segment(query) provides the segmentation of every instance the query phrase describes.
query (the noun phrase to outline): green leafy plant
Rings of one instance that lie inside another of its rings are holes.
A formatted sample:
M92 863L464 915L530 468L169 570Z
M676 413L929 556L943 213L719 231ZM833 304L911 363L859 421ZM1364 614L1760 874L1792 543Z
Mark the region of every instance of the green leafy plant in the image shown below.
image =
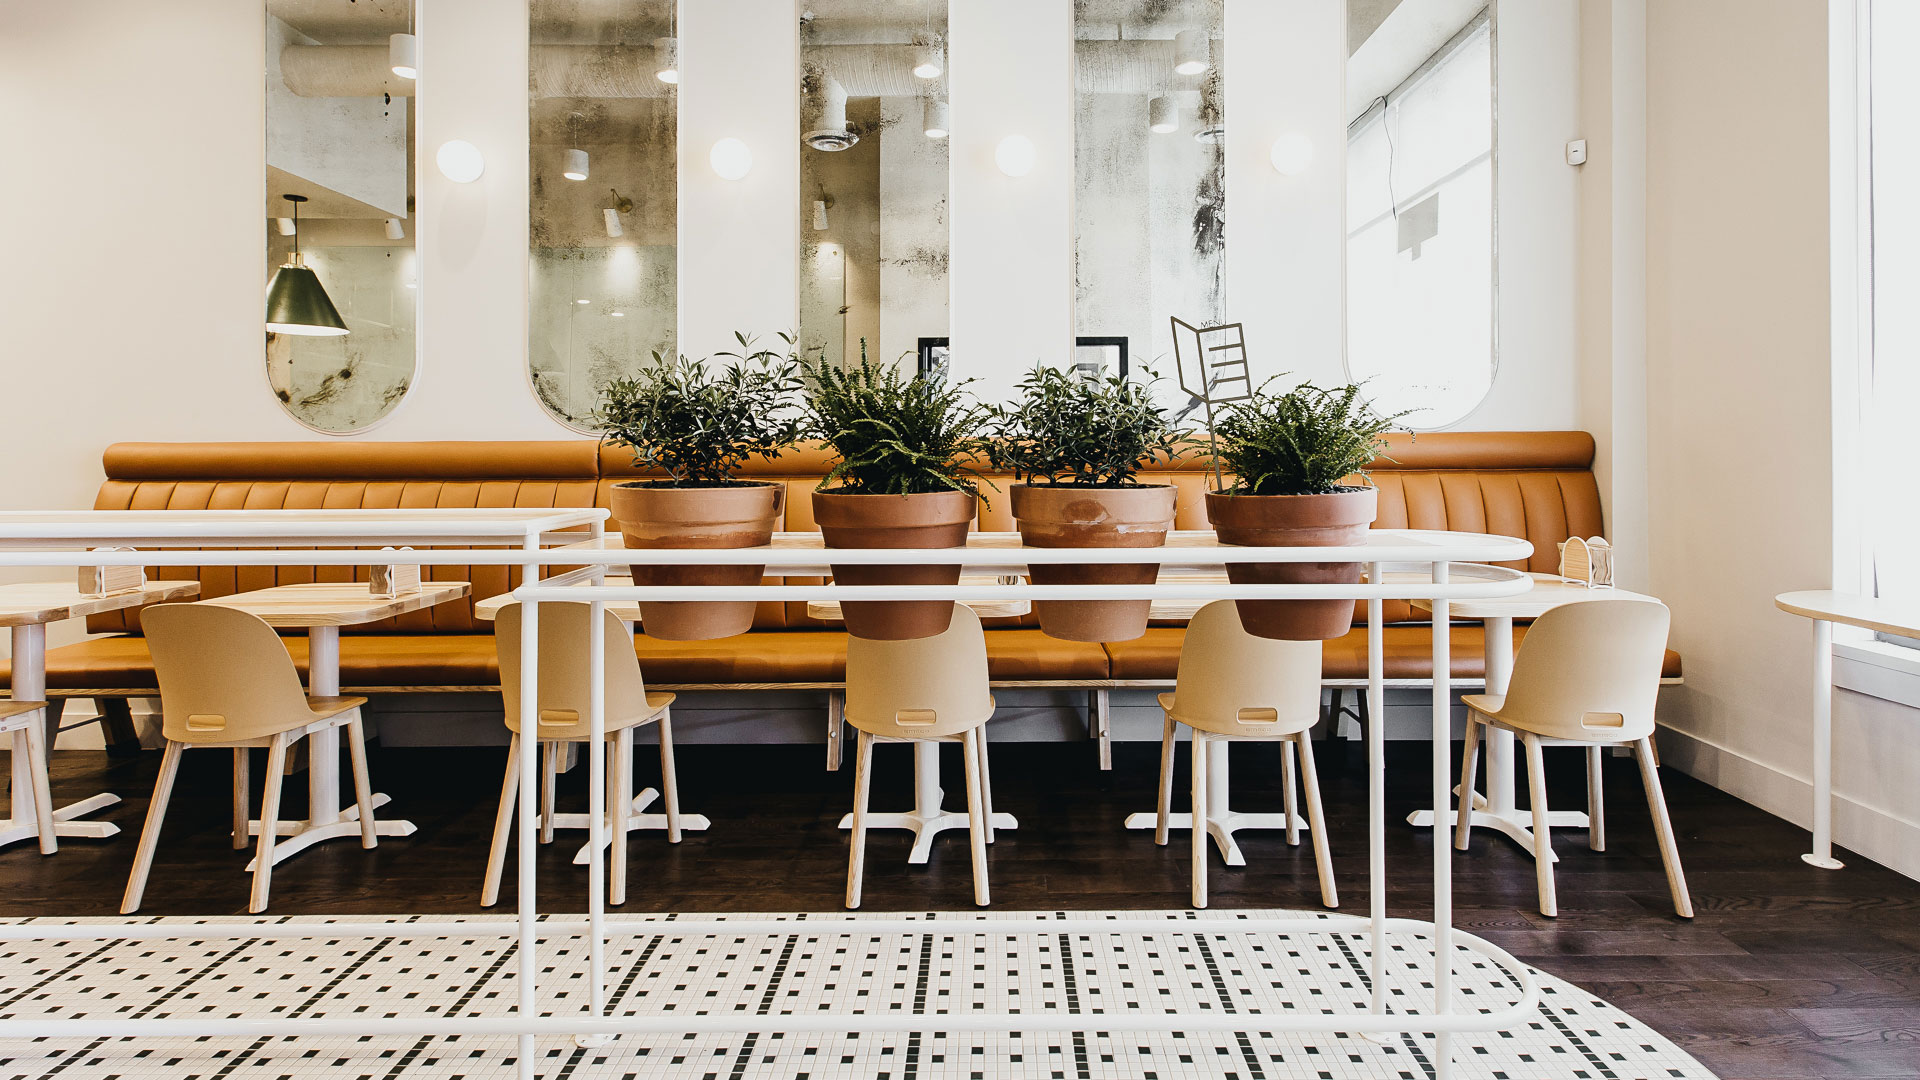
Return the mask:
M1382 415L1363 397L1357 384L1329 390L1305 383L1283 393L1268 393L1271 378L1248 399L1226 405L1215 425L1218 461L1238 479L1230 494L1271 495L1324 494L1354 489L1340 481L1347 476L1367 477L1366 468L1387 446L1381 437L1407 412Z
M1132 382L1120 375L1093 377L1038 365L1019 383L1020 400L994 409L994 440L987 448L993 467L1011 472L1024 483L1050 485L1068 484L1095 487L1135 486L1138 471L1158 456L1175 457L1187 432L1175 426L1153 399L1150 383Z
M918 494L954 490L977 493L975 464L985 450L979 435L992 412L973 399L963 383L950 384L941 376L904 376L895 366L871 363L863 351L858 366L835 367L822 356L800 362L801 379L810 416L810 433L828 444L839 458L818 487L823 490L833 485L846 494Z
M685 487L733 486L742 483L733 477L750 456L778 457L801 437L804 425L795 397L798 388L797 363L789 354L755 347L755 339L736 332L740 351L715 354L729 361L722 369L709 368L708 361L681 358L670 363L655 351L653 366L632 376L616 379L604 386L594 417L606 440L633 450L635 464L667 472L663 486Z

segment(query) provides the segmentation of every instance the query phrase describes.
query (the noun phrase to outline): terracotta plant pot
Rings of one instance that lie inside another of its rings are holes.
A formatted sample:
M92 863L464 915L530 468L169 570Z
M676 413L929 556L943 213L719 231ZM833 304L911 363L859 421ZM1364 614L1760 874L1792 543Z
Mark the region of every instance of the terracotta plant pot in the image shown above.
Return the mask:
M647 480L616 483L610 490L610 511L619 526L628 549L733 549L768 545L784 511L785 485L777 483L747 482L721 487L673 487ZM751 629L756 603L752 601L720 602L641 602L641 629L651 637L666 640L705 640L742 634ZM632 569L635 584L669 586L738 586L759 584L764 566L634 565Z
M1377 513L1377 490L1366 486L1326 494L1265 496L1206 493L1208 514L1223 544L1245 546L1336 546L1362 543ZM1355 606L1353 600L1242 600L1235 601L1244 627L1254 636L1285 640L1324 640L1342 637L1351 629ZM1230 582L1259 584L1359 583L1363 569L1360 563L1253 563L1227 565Z
M1163 546L1175 515L1175 490L1170 484L1117 487L1018 484L1011 486L1011 505L1023 542L1030 547L1087 547L1134 548ZM1138 638L1145 633L1151 600L1112 600L1108 601L1037 601L1034 606L1043 632L1052 637L1081 642L1123 641ZM1158 563L1030 565L1030 576L1035 584L1152 584L1157 577Z
M947 548L963 546L976 510L975 495L957 491L903 495L872 495L817 491L812 494L814 514L828 548ZM842 604L844 623L849 634L872 640L905 640L934 636L947 630L953 613L950 601L861 601ZM849 585L908 584L957 584L960 574L960 565L831 565L835 583Z

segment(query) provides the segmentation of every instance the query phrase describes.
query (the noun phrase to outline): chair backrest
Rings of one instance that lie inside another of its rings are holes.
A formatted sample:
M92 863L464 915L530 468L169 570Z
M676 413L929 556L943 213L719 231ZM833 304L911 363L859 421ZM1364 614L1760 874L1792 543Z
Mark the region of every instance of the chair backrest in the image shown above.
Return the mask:
M907 738L925 738L959 734L987 722L995 707L990 693L984 631L978 615L968 607L955 604L948 630L927 638L899 641L879 641L850 636L848 643L844 716L848 723L871 734Z
M239 609L207 604L153 605L143 617L162 702L164 736L176 742L220 744L262 738L309 724L315 719L293 661L278 633L259 617Z
M539 604L539 739L582 740L588 737L590 604L574 602L552 602ZM646 714L646 690L630 631L609 611L603 611L604 634L605 714L608 724ZM507 728L516 733L521 732L519 714L523 607L515 601L501 608L495 620L495 637Z
M1194 615L1184 641L1178 665L1172 715L1176 720L1198 730L1220 734L1255 737L1285 736L1310 728L1319 717L1323 643L1316 641L1279 641L1253 636L1244 630L1234 600L1210 602Z
M1650 600L1589 600L1554 608L1536 620L1526 634L1515 659L1510 686L1501 709L1501 718L1544 736L1574 740L1633 741L1653 734L1656 701L1671 616L1665 605Z

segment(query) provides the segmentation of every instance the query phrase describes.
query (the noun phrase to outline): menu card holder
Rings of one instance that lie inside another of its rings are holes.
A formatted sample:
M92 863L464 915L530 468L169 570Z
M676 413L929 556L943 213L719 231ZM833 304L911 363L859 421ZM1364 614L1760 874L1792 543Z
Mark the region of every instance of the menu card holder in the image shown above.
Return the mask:
M1559 545L1560 559L1560 577L1590 588L1612 588L1613 584L1611 547L1607 540L1598 536L1589 538L1572 537Z
M421 588L421 567L417 564L376 564L372 566L369 585L371 596L378 598L393 598L419 592ZM380 549L384 552L411 551L409 547L398 548L387 547Z
M77 590L84 596L99 596L142 588L146 585L145 569L137 565L113 565L109 566L82 566L78 568ZM88 550L104 552L134 550L126 547L99 547Z

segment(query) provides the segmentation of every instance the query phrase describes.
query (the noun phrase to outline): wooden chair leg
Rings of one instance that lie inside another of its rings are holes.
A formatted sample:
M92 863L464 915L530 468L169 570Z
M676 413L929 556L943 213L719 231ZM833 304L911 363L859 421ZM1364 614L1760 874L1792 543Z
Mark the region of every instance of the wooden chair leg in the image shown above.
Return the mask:
M1191 872L1191 902L1194 909L1205 909L1208 905L1207 880L1207 847L1209 840L1207 825L1207 747L1208 737L1196 729L1191 744L1192 768L1191 779L1192 821Z
M1541 745L1537 737L1530 734L1521 734L1525 750L1530 797L1534 826L1534 858L1538 885L1540 913L1549 917L1557 917L1557 908L1549 827L1549 813Z
M510 740L505 772L489 854L481 901L483 907L493 906L498 900L508 839L512 829L514 811L518 792L520 736L514 733Z
M976 728L962 735L964 768L968 795L969 834L974 880L975 905L982 907L990 906L990 897L986 853L985 826L979 764L979 749L983 736L982 728Z
M26 724L15 732L14 752L24 754L30 781L40 853L49 855L58 852L58 843L54 823L45 728L38 716L28 716Z
M1339 901L1330 856L1330 842L1324 820L1323 809L1310 730L1300 732L1297 737L1302 786L1304 790L1310 837L1321 887L1323 906L1337 909Z
M1693 918L1694 912L1678 854L1676 841L1665 801L1651 738L1642 738L1635 743L1635 755L1639 764L1654 826L1677 914L1684 918Z
M978 771L984 827L985 841L990 845L995 842L996 837L993 821L993 806L987 734L984 723L977 730Z
M850 910L860 907L868 799L869 795L872 751L872 735L860 730L857 735L854 802L851 826L849 866L845 903Z
M165 747L160 771L149 807L121 908L121 913L130 914L138 909L142 901L159 836L184 747L180 743L168 741Z
M1164 722L1158 783L1157 820L1155 834L1155 843L1160 846L1167 846L1173 780L1176 721L1170 716L1166 716Z
M363 849L375 849L378 841L366 747L363 721L357 709L346 725L351 765L355 787L355 799L360 820Z
M681 843L682 833L680 818L680 808L672 736L670 709L663 710L657 722L663 798L669 843ZM630 730L626 736L631 747L631 735Z
M1476 782L1479 749L1482 736L1482 726L1470 711L1465 724L1464 745L1456 824L1455 849L1463 852L1469 848L1472 819L1474 786Z
M554 819L561 747L561 743L551 741L540 744L542 749L540 829L539 842L544 845L552 842L555 835Z
M1286 821L1286 839L1289 846L1298 846L1300 842L1296 782L1295 740L1290 738L1282 742L1283 804Z
M267 910L277 834L281 798L285 776L285 761L290 740L286 732L275 736L269 747L266 782L261 811L261 824L254 869L249 911L256 914Z
M1602 852L1606 847L1606 842L1603 779L1603 748L1599 746L1587 747L1587 765L1589 844L1591 851Z
M611 808L612 855L609 904L619 906L625 904L628 873L628 844L633 806L633 729L625 728L606 744L612 759L607 770L606 790ZM664 726L660 729L664 788L668 795L669 838L672 843L679 840L677 807L671 769L672 754L669 729Z
M249 816L250 788L250 748L237 746L233 751L233 822L231 845L234 850L244 850L250 844Z

